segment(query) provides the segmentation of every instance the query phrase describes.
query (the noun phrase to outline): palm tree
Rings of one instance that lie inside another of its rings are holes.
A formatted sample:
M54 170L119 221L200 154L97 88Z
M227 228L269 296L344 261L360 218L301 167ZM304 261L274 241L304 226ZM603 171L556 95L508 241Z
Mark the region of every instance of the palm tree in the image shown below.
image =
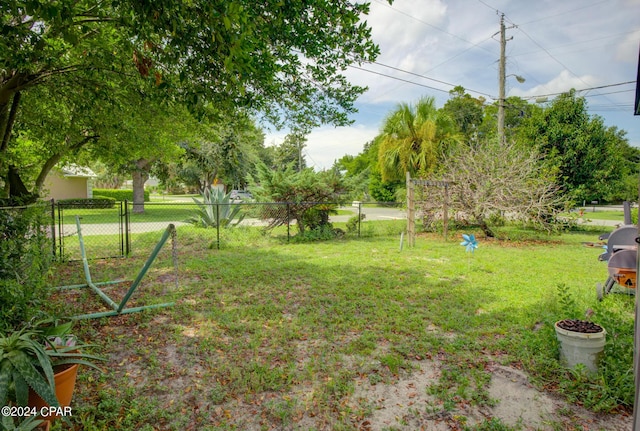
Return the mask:
M433 172L447 147L459 140L453 122L444 111L437 111L434 97L423 97L414 105L403 103L386 118L382 129L381 140L378 156L378 160L382 175L383 181L404 180L405 172L409 172L414 176L424 176Z

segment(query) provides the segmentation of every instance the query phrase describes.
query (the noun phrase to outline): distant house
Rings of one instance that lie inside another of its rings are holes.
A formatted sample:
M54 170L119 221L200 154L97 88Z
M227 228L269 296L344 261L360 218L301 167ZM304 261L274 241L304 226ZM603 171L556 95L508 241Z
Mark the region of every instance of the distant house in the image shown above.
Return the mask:
M42 198L48 200L52 199L56 200L76 198L92 198L92 179L97 177L95 173L89 168L75 165L69 165L62 167L57 167L53 168L47 177L44 184Z

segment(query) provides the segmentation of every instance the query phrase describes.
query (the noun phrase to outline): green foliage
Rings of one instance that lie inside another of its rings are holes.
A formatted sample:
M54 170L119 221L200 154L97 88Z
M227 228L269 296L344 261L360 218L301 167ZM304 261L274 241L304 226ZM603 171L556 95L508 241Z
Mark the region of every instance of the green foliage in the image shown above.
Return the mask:
M273 154L272 167L277 170L284 170L290 167L297 171L307 168L306 161L303 154L303 150L305 146L306 138L302 133L291 133L286 136L281 144L273 147Z
M75 208L80 208L93 209L91 208L101 209L114 208L115 206L116 199L112 197L105 197L94 195L93 198L80 199L82 198L70 199L66 199L58 200L57 203L63 206L67 206Z
M627 149L629 145L623 132L614 127L606 127L600 117L588 115L586 98L580 97L573 90L559 96L545 109L538 111L524 121L519 131L519 139L539 150L548 165L557 171L557 181L566 193L577 202L599 200L615 195L622 187L624 179L630 172L632 165L626 155L631 154Z
M582 318L581 314L579 310L576 302L571 294L570 290L567 284L563 283L559 283L557 286L557 290L558 302L563 313L563 319L577 319Z
M402 104L385 119L381 134L382 138L379 149L379 166L383 181L394 180L404 180L406 171L414 177L418 175L424 176L433 172L438 166L438 162L447 151L449 147L459 141L455 125L446 112L436 108L434 97L421 98L415 105Z
M465 142L470 142L478 137L478 131L483 119L483 108L484 100L474 98L467 94L462 86L457 86L449 92L451 96L449 100L443 106L442 111L446 112L454 122L458 131L464 138Z
M251 188L257 199L266 202L278 202L286 204L286 209L275 214L267 212L262 216L269 221L269 229L288 224L289 220L296 220L299 233L303 234L305 230L328 225L328 216L330 212L335 210L336 204L339 200L340 193L343 189L341 178L331 171L316 172L310 168L299 171L295 171L291 166L283 171L272 171L264 165L258 165L257 176L254 180L255 186Z
M27 324L20 329L0 336L0 384L0 404L6 405L10 402L20 406L27 406L29 389L33 389L48 405L55 407L60 407L55 392L54 372L56 367L71 364L82 364L96 367L93 363L87 360L100 360L100 358L78 352L85 346L74 343L61 346L53 343L50 337L57 337L66 336L71 327L71 323L55 326L51 325L52 321L43 321L32 324Z
M357 215L349 218L349 219L346 224L347 232L350 233L356 233L362 221L366 218L366 214L362 213L359 216Z
M16 418L18 422L16 425L14 418L10 416L5 416L3 415L0 419L0 431L30 431L36 429L44 422L35 416L30 416L24 419Z
M199 208L195 215L185 221L199 227L210 228L229 228L239 225L245 217L241 212L241 206L238 204L232 204L230 197L230 193L226 194L221 189L215 188L206 188L202 196L202 200L192 198Z
M291 238L291 242L295 243L299 243L319 241L325 241L332 240L343 235L343 233L338 229L334 229L330 223L326 223L312 228L308 228L303 231L305 232L300 232Z
M264 135L253 120L244 115L234 113L233 115L216 114L212 112L199 122L200 136L180 142L179 146L184 150L184 154L176 164L176 159L166 160L157 173L162 182L167 185L179 183L184 183L193 190L203 191L207 185L217 182L224 184L231 188L244 188L246 184L246 179L252 172L263 148Z
M128 189L93 189L93 193L94 195L106 198L111 198L117 201L122 202L126 200L133 203L133 191ZM144 201L149 203L150 199L150 195L148 190L144 190Z
M464 426L464 431L517 431L523 428L521 427L511 427L503 423L501 419L497 418L484 419L480 424L478 424L472 427Z
M124 136L119 147L130 161L153 157L141 152L166 154L167 147L153 141L159 137L164 142L174 127L157 127L158 123L166 124L166 117L149 113L148 106L156 106L160 99L171 100L201 115L209 105L230 113L243 106L279 125L286 123L308 128L324 123L343 125L350 123L348 115L356 110L352 105L365 88L349 84L344 72L350 64L375 60L380 51L371 38L371 30L362 17L370 10L367 3L310 1L267 4L262 8L247 0L212 3L208 0L147 2L132 0L94 4L65 0L54 2L11 0L0 11L0 22L4 36L0 41L0 68L6 72L0 75L0 136L4 139L19 122L29 141L56 146L55 151L41 154L55 158L74 158L85 149L119 158L120 151L109 152L93 144L105 139L101 131L117 125ZM0 175L6 176L15 144L14 140L0 149ZM7 118L19 113L25 101L34 108L14 123ZM46 127L38 126L36 119L49 112L59 115L42 122ZM23 151L24 157L41 156L31 147ZM69 89L56 98L55 90L63 85ZM50 134L45 130L54 123L58 125ZM31 164L13 163L26 169ZM42 88L41 97L32 97ZM134 97L137 103L125 103ZM128 139L134 134L139 140Z
M406 224L395 220L393 237L283 245L281 241L242 242L250 229L261 232L260 227L225 230L224 236L237 242L212 254L206 247L216 232L184 226L180 236L185 271L192 275L181 280L181 292L167 292L168 297L185 296L192 300L162 312L175 325L157 325L157 313L131 315L137 332L112 336L119 327L116 321L84 327L103 336L114 364L123 364L121 372L112 372L108 378L87 378L75 397L73 422L76 428L138 430L155 428L183 429L194 423L196 428L247 429L255 425L241 410L247 405L254 405L261 427L279 428L285 420L290 428L319 428L345 420L344 430L353 428L355 413L365 421L375 408L375 399L362 400L361 383L377 383L378 391L397 383L396 371L401 379L425 366L436 366L428 391L435 396L430 414L444 411L463 430L464 417L456 415L460 405L484 411L498 402L487 397L492 374L509 365L525 373L536 390L598 411L619 413L633 405L633 296L610 295L597 305L593 286L606 277L606 269L597 259L598 251L580 245L598 236L598 229L553 236L511 225L503 240L484 240L470 263L454 232L447 242L433 236L419 236L415 246L398 253L398 236ZM559 283L565 283L580 310L591 307L609 334L601 369L594 378L571 374L559 364L553 323L565 315L556 295ZM504 422L488 419L476 425L476 430L511 430ZM207 409L183 409L191 399L220 405ZM411 426L430 425L424 409L411 418ZM111 274L114 265L104 262L95 277ZM401 423L408 406L387 426L405 428ZM216 283L203 283L217 264ZM140 392L137 378L143 369L146 391ZM300 386L315 388L308 398L297 390ZM197 328L197 338L185 336L185 328ZM162 291L163 283L152 283L154 296ZM511 426L517 430L537 425L525 422ZM185 364L181 379L175 379L177 366ZM365 225L386 225L388 221L368 221ZM241 397L243 406L227 402ZM287 408L284 400L300 406ZM561 429L578 429L578 423ZM142 264L146 255L134 259ZM162 360L168 352L173 360Z
M51 221L49 213L50 206L40 204L27 207L0 208L0 331L18 327L24 322L29 321L38 311L47 295L46 290L46 281L51 263L52 253L52 245L48 235Z
M369 185L369 192L372 198L377 202L395 202L396 198L396 191L403 187L404 183L400 181L382 181L380 174L375 173L370 176Z

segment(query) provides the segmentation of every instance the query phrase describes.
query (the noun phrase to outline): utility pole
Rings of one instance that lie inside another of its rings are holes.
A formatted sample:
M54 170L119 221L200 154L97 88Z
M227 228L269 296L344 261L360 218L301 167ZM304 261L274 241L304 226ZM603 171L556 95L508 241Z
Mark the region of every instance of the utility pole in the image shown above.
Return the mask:
M502 13L500 19L500 47L499 70L499 87L498 110L498 136L500 145L506 145L505 124L505 113L506 97L505 93L506 79L506 43L514 38L512 37L506 38L506 29L504 22L504 13ZM514 76L519 83L524 83L526 79L518 75L508 75L510 76ZM508 29L516 27L514 24Z
M505 69L506 57L505 50L506 52L506 42L513 38L506 39L506 30L504 22L504 12L500 18L500 48L499 71L499 89L498 112L498 135L500 144L504 146L506 142L505 131L505 89L506 73Z

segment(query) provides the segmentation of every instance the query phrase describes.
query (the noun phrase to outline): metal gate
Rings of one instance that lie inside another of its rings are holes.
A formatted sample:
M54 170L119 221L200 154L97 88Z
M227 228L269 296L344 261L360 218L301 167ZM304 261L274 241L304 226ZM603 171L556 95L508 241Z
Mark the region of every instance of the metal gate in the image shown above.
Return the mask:
M58 201L55 205L57 217L53 224L57 225L58 251L60 260L81 260L81 255L77 230L76 217L80 219L81 227L86 249L87 259L93 259L129 256L131 246L130 237L130 221L127 202L116 202L114 207L106 208L85 203L69 201Z

